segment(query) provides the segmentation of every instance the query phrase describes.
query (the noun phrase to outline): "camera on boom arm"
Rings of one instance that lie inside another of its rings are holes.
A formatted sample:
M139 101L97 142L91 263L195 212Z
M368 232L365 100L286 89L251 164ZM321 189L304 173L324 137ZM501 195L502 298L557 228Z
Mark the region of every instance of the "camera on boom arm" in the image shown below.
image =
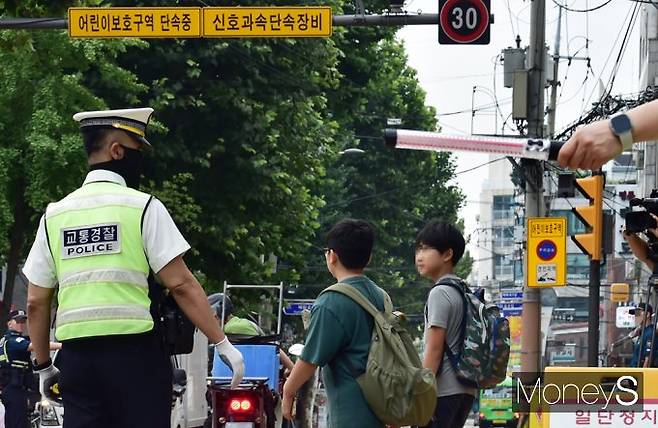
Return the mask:
M653 236L651 233L646 233L650 229L658 227L656 220L651 214L658 216L658 189L653 189L649 198L632 198L629 203L631 208L636 207L644 208L642 210L628 211L625 216L626 230L633 233L645 232L649 238L650 242L654 241L658 242L658 237Z

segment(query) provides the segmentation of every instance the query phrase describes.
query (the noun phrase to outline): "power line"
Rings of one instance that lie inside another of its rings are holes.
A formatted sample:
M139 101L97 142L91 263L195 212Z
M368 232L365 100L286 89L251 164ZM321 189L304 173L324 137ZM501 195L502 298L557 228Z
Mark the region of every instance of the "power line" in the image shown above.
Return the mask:
M586 9L574 9L560 3L556 0L552 0L554 4L566 10L571 12L582 13L587 13L595 11L604 7L612 2L612 0L606 0L602 3L592 8Z
M616 46L623 31L620 28L620 31L617 36L608 55L599 75L599 78L594 82L594 86L586 102L589 103L597 88L596 84L598 80L602 77L605 70L611 57L613 52L614 46ZM634 4L629 10L622 24L622 29L623 29L626 24L626 20L629 19L627 29L633 26L635 14L639 4ZM602 100L608 92L607 91L602 94L601 100ZM620 48L620 52L625 49L622 42L622 46ZM581 119L583 116L583 112L581 112Z
M510 24L513 34L519 34L520 30L518 24L518 19L517 22L517 30L515 31L514 29L513 16L510 4L510 0L506 0L506 3L510 21Z
M501 160L506 159L506 157L501 157L487 162L468 169L460 171L455 172L455 176L473 171L473 170L478 169L484 166L497 162Z
M382 192L370 194L355 198L330 204L325 206L324 208L330 208L344 205L365 200L376 198L393 193L403 190L410 190L426 186L431 186L437 183L430 183L429 185L426 183L417 184L409 185L387 190ZM478 165L472 168L462 171L458 171L453 174L455 176L472 171L498 161L506 158L499 158Z
M482 110L491 109L489 108L495 107L499 108L500 105L504 105L508 104L512 101L512 97L507 97L499 101L497 100L494 102L486 104L470 109L465 109L443 113L437 113L436 117L442 117L462 114L476 112Z
M611 76L609 80L607 91L608 96L612 91L617 74L621 65L621 60L623 57L628 46L628 42L636 21L639 14L640 9L639 4L636 4L634 14L624 36L624 38L622 41L622 46L619 52L615 62Z

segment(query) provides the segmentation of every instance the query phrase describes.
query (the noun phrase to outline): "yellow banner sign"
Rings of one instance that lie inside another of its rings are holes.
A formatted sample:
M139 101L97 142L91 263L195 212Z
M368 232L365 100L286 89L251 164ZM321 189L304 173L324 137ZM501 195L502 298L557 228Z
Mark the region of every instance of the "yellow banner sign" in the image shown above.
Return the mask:
M332 33L332 12L330 7L205 7L203 11L203 37L235 38L254 37L329 37Z
M529 218L527 224L528 237L527 244L527 279L529 287L549 287L566 285L566 245L567 225L566 218Z
M566 236L566 230L564 229L566 226L566 222L560 221L563 219L544 219L545 221L540 221L532 222L530 228L530 237L534 238L549 237L561 237Z
M70 37L99 38L126 37L153 38L197 38L202 36L201 8L154 8L69 8L68 12Z

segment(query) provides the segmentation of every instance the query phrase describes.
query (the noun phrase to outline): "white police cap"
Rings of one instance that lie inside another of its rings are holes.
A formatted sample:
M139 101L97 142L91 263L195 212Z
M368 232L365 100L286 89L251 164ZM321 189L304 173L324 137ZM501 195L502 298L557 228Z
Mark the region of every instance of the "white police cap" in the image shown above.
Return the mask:
M145 137L145 131L151 116L154 110L151 108L135 108L131 109L122 109L82 112L76 113L72 118L80 124L81 129L92 127L112 127L123 130L130 133L140 142L150 147L152 147Z

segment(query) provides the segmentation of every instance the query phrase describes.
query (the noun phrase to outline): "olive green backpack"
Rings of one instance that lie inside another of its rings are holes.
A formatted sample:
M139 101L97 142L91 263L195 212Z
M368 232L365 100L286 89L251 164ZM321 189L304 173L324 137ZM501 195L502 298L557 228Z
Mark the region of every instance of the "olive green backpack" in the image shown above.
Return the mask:
M352 369L353 374L374 414L384 423L390 425L426 425L434 414L437 398L435 377L431 369L423 368L418 354L408 333L392 310L392 303L387 293L383 289L385 310L381 312L360 292L352 286L339 283L327 288L323 292L331 291L341 293L349 297L359 305L374 318L372 337L365 373L359 375Z

